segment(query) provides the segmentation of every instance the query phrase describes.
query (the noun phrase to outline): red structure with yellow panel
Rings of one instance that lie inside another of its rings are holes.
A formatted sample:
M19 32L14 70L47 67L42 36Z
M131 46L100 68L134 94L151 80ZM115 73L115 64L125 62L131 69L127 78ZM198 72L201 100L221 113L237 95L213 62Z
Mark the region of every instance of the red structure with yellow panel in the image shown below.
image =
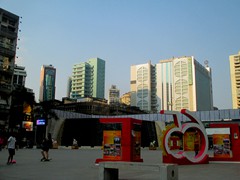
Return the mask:
M212 147L213 151L213 156L210 156L210 161L240 161L240 141L239 124L235 123L210 123L208 129L212 130L211 137L212 135L213 145Z
M209 163L208 152L208 138L205 129L203 125L190 111L184 109L180 112L172 111L161 111L160 114L173 115L174 125L168 129L163 134L162 142L163 154L163 163L175 163L180 165L195 164L204 164ZM190 121L183 124L180 121L180 115L182 114L189 118ZM189 155L189 149L195 151L194 155ZM180 148L177 150L178 147L182 147Z
M143 162L143 159L141 159L141 129L142 121L140 120L135 119L131 118L104 118L100 119L100 121L103 125L103 158L101 159L96 159L95 163L98 163L104 161L122 161L139 162Z

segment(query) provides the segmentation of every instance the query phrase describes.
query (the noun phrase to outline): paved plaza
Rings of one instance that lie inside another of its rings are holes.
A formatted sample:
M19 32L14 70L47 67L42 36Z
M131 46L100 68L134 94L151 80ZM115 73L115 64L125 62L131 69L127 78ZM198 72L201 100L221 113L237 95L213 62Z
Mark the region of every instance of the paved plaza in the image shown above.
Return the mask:
M98 166L94 165L97 158L102 158L102 150L99 148L88 148L86 147L75 150L63 147L58 148L60 149L50 149L50 155L52 159L50 162L41 162L40 149L18 149L14 158L18 163L11 165L6 164L8 153L6 149L0 151L0 180L43 180L98 180ZM206 165L178 166L179 180L215 180L213 179L222 180L240 180L240 163L211 163ZM125 180L139 180L143 179L148 180L158 180L158 173L153 171L151 172L140 171L120 170L120 179ZM149 150L146 148L141 150L141 155L145 163L162 163L161 150Z

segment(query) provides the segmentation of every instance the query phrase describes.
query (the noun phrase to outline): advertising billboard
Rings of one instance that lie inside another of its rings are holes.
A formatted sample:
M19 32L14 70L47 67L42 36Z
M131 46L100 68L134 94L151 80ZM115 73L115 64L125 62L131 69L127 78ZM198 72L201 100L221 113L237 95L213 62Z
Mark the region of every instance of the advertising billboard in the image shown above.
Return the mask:
M26 131L33 131L33 122L29 121L23 121L22 123L22 127L26 129Z
M36 125L46 125L46 120L44 119L37 119L36 121Z

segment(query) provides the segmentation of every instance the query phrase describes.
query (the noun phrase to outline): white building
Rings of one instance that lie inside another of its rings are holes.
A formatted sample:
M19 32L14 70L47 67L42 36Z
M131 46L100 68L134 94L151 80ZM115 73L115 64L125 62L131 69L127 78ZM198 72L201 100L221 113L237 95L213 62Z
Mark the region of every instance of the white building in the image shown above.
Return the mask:
M27 75L25 68L26 67L21 66L17 66L15 63L14 69L13 84L14 85L26 86L25 85L25 83Z
M192 111L196 111L213 110L212 80L211 75L211 70L206 64L206 67L203 66L195 60L193 56L187 56L189 57L171 58L173 59L162 60L154 66L150 63L139 65L131 66L131 105L136 106L143 110L151 111L156 113L163 109L166 110L176 110L187 109Z
M148 112L155 111L156 107L156 97L155 92L156 94L155 87L155 67L151 64L150 60L148 63L144 64L136 65L132 65L131 68L131 79L130 83L131 83L130 87L131 93L131 106L136 106L140 108L141 110L148 111Z

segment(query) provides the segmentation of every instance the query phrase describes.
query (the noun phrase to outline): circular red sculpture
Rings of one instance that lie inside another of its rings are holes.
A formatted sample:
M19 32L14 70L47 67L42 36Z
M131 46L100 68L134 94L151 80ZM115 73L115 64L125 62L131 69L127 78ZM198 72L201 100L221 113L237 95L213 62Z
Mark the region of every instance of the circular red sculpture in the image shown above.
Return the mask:
M208 163L208 139L205 128L201 121L196 118L191 112L185 109L182 109L180 115L180 112L174 111L163 111L165 110L160 111L160 114L172 115L174 120L175 127L168 129L163 138L163 147L167 155L163 155L163 161L166 163L175 163L184 165L189 164L203 164ZM195 129L198 133L199 133L201 141L201 147L200 145L199 153L195 156L191 156L183 150L178 152L179 153L174 153L169 147L169 141L171 134L175 132L184 134L186 131L190 129ZM186 116L190 119L190 122L187 122L182 125L179 119L181 118L179 118L181 114L185 115Z

